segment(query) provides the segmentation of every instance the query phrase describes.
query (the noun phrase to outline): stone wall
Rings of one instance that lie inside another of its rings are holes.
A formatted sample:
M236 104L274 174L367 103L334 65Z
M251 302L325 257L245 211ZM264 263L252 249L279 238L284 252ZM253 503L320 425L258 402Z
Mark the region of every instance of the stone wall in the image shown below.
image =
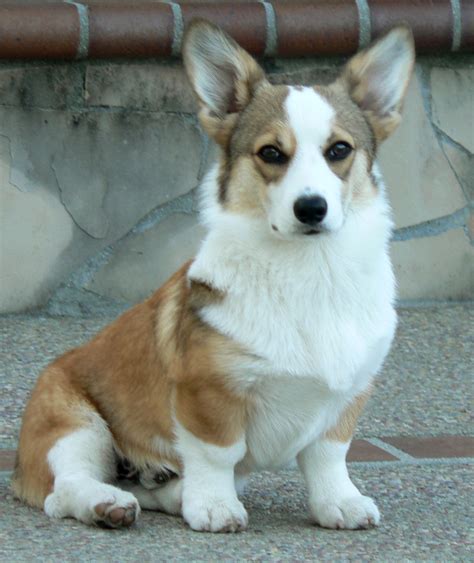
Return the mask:
M101 314L143 299L197 249L203 232L196 219L196 188L213 155L213 148L199 127L195 115L196 104L178 62L122 62L0 64L0 311L9 313L41 308L52 314ZM474 58L464 57L421 60L411 84L402 126L382 148L380 157L396 218L393 252L401 301L419 303L434 300L472 299L474 222L470 210L474 189L474 135L473 126ZM329 81L336 75L339 62L309 59L298 61L265 61L273 81L309 84Z

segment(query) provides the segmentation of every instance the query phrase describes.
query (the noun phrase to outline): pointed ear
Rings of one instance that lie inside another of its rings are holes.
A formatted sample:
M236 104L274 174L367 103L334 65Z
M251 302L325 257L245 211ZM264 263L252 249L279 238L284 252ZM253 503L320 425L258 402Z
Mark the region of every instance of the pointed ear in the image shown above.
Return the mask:
M401 119L401 112L404 98L414 66L415 57L414 42L411 30L406 26L398 26L382 37L369 47L354 56L347 64L341 76L352 99L362 109L373 129L377 140L381 141L390 135L398 125Z
M258 86L265 81L264 72L254 59L229 36L218 27L204 20L194 20L185 34L183 45L183 57L186 70L193 88L198 97L201 104L200 118L203 125L210 134L216 138L231 124L235 123L236 114L242 110L250 101Z

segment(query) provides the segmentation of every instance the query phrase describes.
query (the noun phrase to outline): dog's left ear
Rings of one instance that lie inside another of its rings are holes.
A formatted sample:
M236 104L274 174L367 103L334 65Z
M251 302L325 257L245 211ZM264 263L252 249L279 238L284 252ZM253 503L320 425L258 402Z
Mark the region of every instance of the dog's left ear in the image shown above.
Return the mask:
M264 72L254 59L228 35L218 27L204 20L197 20L192 22L185 35L183 43L183 59L188 76L201 105L200 117L202 125L212 137L219 142L224 142L225 134L235 122L238 113L247 106L259 85L266 80Z
M352 57L343 71L341 78L345 83L351 97L362 110L366 116L374 131L377 141L382 141L393 132L400 122L403 102L414 65L415 57L414 41L411 30L406 26L398 26L382 37L369 47Z

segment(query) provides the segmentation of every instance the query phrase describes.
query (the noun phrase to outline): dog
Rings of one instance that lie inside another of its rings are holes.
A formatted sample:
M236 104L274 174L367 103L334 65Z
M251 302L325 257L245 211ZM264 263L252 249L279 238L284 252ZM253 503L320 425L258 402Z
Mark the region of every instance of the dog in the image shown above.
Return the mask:
M309 87L270 84L258 63L221 29L201 19L191 24L185 35L183 53L186 71L200 104L199 117L202 126L220 149L220 159L202 183L203 221L209 230L198 253L148 299L133 307L86 344L64 354L47 367L38 381L24 413L13 485L17 497L55 518L72 517L82 522L118 528L133 525L142 508L181 515L193 531L234 532L245 530L249 518L238 496L248 476L254 471L284 467L296 459L307 485L311 518L322 527L344 529L367 528L379 524L379 510L372 499L361 494L349 477L345 459L356 422L391 345L396 326L395 282L388 251L392 228L391 213L375 158L378 146L399 124L403 101L414 65L414 48L411 30L400 25L351 58L331 85Z

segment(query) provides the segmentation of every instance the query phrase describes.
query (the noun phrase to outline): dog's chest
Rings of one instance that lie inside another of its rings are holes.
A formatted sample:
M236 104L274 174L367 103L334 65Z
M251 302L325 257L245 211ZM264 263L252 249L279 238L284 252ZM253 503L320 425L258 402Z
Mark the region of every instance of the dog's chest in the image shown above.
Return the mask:
M242 346L244 350L258 359L252 367L259 376L264 373L316 378L335 390L349 389L372 349L379 339L393 330L395 317L391 303L393 298L394 286L390 262L384 249L379 249L375 258L359 256L345 239L337 244L328 239L321 247L269 249L244 252L239 247L229 256L231 246L223 248L221 240L216 248L203 248L191 270L191 276L209 281L212 287L226 287L224 299L203 309L201 313L206 322Z
M261 285L241 294L231 294L220 304L207 308L204 312L205 319L213 326L243 346L249 354L248 358L239 358L235 366L235 377L250 381L271 376L306 378L315 379L335 391L346 391L365 382L357 382L365 367L372 375L371 356L379 347L379 342L392 335L395 324L395 314L388 299L380 298L376 295L362 296L356 292L348 293L338 292L330 293L316 284L312 286L308 283L305 287L298 287L288 293L276 287Z
M244 468L250 471L263 468L272 469L287 465L311 441L335 424L347 401L346 397L332 393L313 380L286 378L269 378L255 386L246 433L247 455L243 463Z

